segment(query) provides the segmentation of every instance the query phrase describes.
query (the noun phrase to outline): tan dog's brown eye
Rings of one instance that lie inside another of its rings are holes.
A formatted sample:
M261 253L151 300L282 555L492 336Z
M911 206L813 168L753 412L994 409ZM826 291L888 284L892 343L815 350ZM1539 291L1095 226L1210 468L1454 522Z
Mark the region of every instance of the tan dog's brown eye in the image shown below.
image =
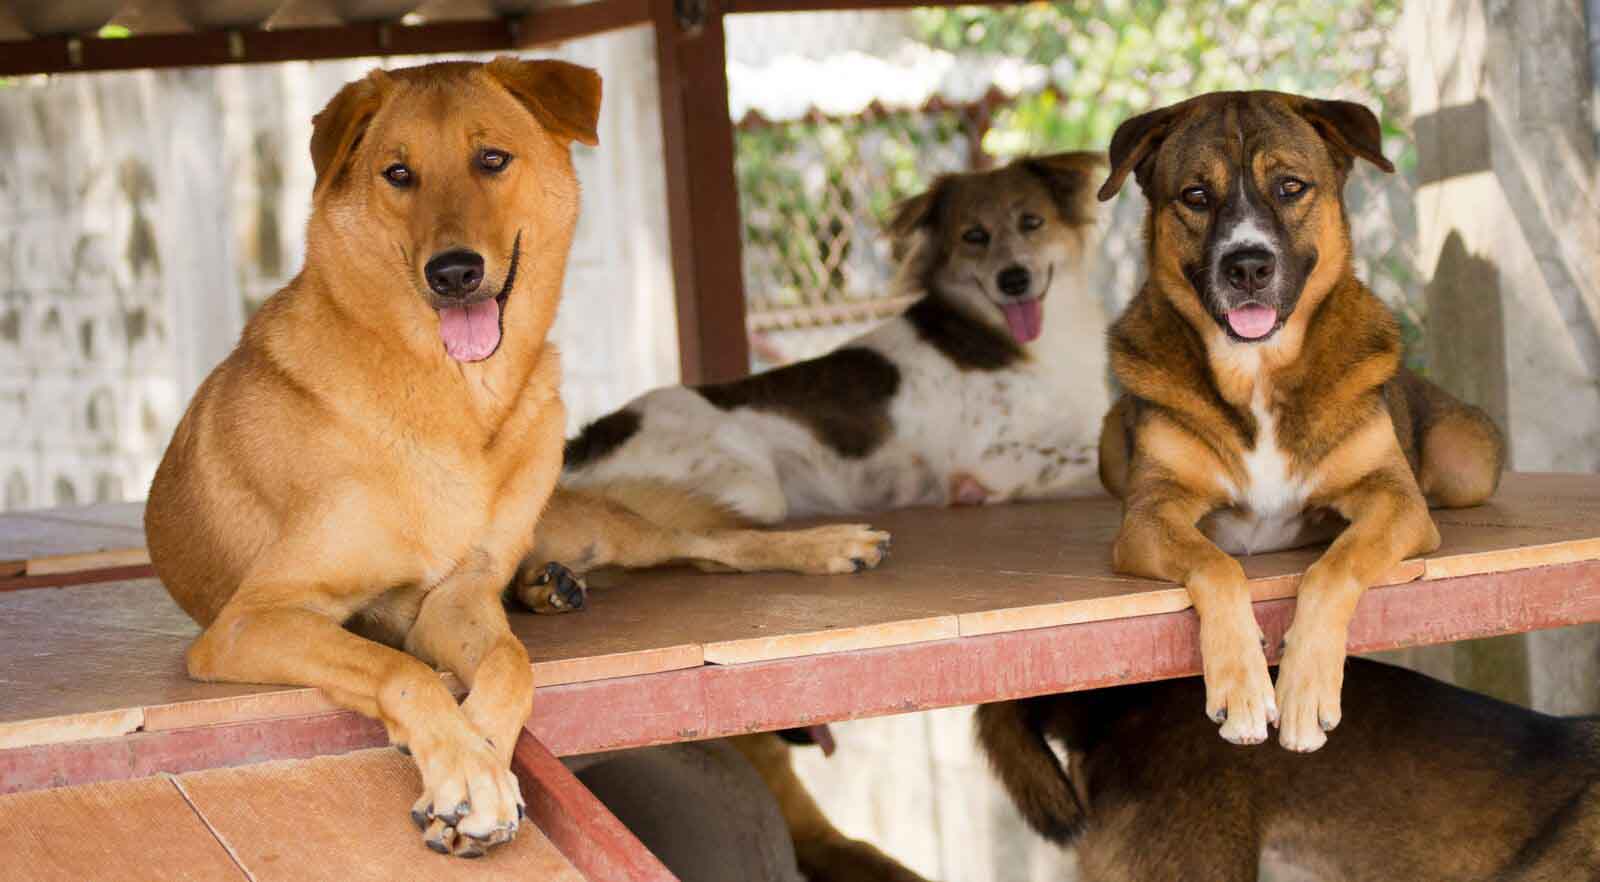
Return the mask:
M1197 186L1188 188L1182 191L1181 198L1184 203L1192 208L1201 209L1207 208L1210 204L1209 193L1204 187Z
M1020 219L1020 229L1025 232L1036 230L1043 225L1043 219L1036 215L1029 213L1024 213Z
M405 188L411 186L414 180L412 171L405 164L395 163L384 169L382 175L389 183L398 188Z
M1278 194L1281 199L1291 200L1303 194L1308 187L1307 182L1294 178L1284 178L1277 185Z
M511 160L511 155L503 151L491 149L486 149L479 152L476 163L484 170L492 173L502 171Z
M990 239L989 233L981 227L972 227L963 232L961 239L967 243L977 245L985 245L989 243Z

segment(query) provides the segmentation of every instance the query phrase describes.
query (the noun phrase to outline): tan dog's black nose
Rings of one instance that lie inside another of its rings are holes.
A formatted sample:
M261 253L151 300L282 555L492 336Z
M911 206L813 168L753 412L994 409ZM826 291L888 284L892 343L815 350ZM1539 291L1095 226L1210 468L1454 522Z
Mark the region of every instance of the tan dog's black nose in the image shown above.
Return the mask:
M1236 251L1223 258L1221 266L1222 272L1230 287L1235 291L1248 296L1259 292L1269 286L1275 273L1275 256L1268 251L1258 248L1249 248Z
M437 254L425 265L424 274L430 288L441 297L466 297L478 288L484 276L484 261L481 255L469 250L457 249Z
M1025 295L1031 287L1031 274L1026 268L1019 265L1012 265L999 272L996 278L997 286L1005 295L1015 297Z

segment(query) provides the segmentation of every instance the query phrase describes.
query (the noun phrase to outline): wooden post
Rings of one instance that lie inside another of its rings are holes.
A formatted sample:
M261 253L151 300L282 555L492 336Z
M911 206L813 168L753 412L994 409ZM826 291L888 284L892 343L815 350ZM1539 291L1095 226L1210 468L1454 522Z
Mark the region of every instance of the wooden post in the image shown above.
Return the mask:
M669 234L676 298L683 383L696 384L734 379L749 373L749 355L742 270L739 204L734 168L733 130L729 110L723 18L729 0L651 0L655 28L669 219Z

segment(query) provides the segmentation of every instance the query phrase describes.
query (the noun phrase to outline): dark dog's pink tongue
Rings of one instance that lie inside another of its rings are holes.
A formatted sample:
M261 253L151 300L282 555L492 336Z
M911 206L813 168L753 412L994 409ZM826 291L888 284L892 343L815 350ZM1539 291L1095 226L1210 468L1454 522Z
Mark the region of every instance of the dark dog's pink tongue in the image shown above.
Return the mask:
M458 362L476 362L488 357L495 351L500 341L499 306L497 300L490 298L470 305L450 307L438 310L441 336L448 354Z
M1037 338L1042 331L1042 302L1039 298L1026 301L1003 304L1003 310L1010 330L1016 342L1026 344Z
M1242 338L1255 339L1262 337L1272 331L1277 321L1277 312L1271 308L1254 304L1234 309L1227 313L1228 322L1233 331Z

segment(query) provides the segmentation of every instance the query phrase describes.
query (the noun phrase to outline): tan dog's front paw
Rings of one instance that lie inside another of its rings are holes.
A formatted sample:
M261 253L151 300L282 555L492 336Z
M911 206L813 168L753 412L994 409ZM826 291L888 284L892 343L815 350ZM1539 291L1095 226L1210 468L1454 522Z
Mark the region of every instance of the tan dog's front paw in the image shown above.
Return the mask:
M887 556L891 541L889 533L876 530L865 524L847 524L820 527L796 531L791 534L796 545L796 569L806 574L841 574L858 572L876 567Z
M1314 752L1327 742L1326 733L1333 730L1342 719L1341 694L1345 652L1341 640L1325 638L1307 639L1292 630L1285 640L1285 650L1276 685L1276 697L1282 713L1279 729L1279 741L1284 748L1297 752Z
M1260 646L1260 632L1248 607L1243 614L1249 620L1232 623L1228 626L1208 627L1202 619L1201 634L1203 675L1206 688L1206 714L1220 725L1219 735L1229 742L1242 745L1260 744L1267 739L1269 723L1277 721L1278 711L1264 653Z
M417 761L424 780L424 791L411 810L412 819L423 832L424 843L435 852L469 858L481 857L491 848L514 838L526 810L517 780L487 739L474 735L464 744L451 743L425 752L417 750Z
M551 615L583 610L587 601L587 582L560 563L550 562L541 567L528 567L519 573L513 588L518 601L527 609L537 614Z

